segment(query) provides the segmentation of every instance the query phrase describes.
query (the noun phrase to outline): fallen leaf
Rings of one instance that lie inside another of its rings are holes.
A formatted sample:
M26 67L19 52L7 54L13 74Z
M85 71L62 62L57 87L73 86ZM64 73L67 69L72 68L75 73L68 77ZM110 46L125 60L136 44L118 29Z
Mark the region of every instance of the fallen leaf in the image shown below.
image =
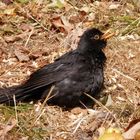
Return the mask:
M17 120L13 119L14 120L9 120L8 124L5 124L5 125L1 131L0 129L0 135L1 139L4 139L5 135L16 126L17 122Z
M139 122L140 122L140 119L135 119L131 121L125 130L126 131L127 131L131 128L136 124Z
M28 56L26 51L20 49L16 49L15 52L15 54L19 61L24 62L25 61L29 61L30 60L29 56Z
M63 28L64 28L64 27L60 18L61 17L56 17L58 18L53 18L52 20L52 24L57 28L61 28L59 27Z
M71 31L73 28L72 24L70 24L68 20L65 16L61 16L61 20L64 26L64 27L67 32Z
M113 103L113 101L110 94L109 93L106 104L104 105L107 106L111 106Z
M37 33L31 31L31 32L25 32L21 34L18 34L18 35L4 36L4 39L8 44L9 42L14 42L14 41L17 41L21 39L25 39L26 36L29 36L31 34L31 36ZM31 33L32 33L32 34Z
M88 13L84 11L80 11L79 13L79 17L83 20L83 19L87 14Z
M139 135L140 126L140 122L137 123L127 131L123 133L124 138L127 139L134 139L136 137L137 138ZM140 140L139 138L138 140ZM138 139L136 139L136 140L137 140Z
M69 31L73 29L73 27L66 18L67 17L61 16L63 17L57 17L52 19L52 24L62 32L66 32L69 33Z
M71 15L69 19L70 23L74 24L75 23L79 23L80 21L79 17L76 15L72 15L72 17Z

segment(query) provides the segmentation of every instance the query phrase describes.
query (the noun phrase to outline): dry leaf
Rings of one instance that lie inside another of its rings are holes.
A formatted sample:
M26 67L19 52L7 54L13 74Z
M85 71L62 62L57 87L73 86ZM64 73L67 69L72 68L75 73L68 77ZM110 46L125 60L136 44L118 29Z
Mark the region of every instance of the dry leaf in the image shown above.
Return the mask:
M11 43L15 41L17 41L21 39L25 39L25 37L30 35L31 36L37 33L34 32L32 31L30 32L25 32L21 34L8 36L4 36L4 40L8 43L11 42Z
M27 34L23 33L24 34L14 35L8 36L4 36L4 40L9 43L10 42L18 41L19 40L25 37Z
M52 20L52 24L57 28L64 28L61 20L60 17L56 17L58 18L53 18Z
M69 33L73 28L72 24L70 24L68 20L65 16L61 16L61 20L64 26L65 30Z
M80 21L79 17L76 15L72 15L72 17L71 15L69 19L70 23L74 24L75 23L79 23Z
M127 131L124 133L123 134L124 138L127 139L134 139L136 135L137 138L137 133L140 134L138 132L140 129L140 122L137 123ZM140 135L138 135L138 136L139 136Z
M67 19L63 16L61 17L57 17L52 19L52 24L62 32L67 32L67 33L71 30L72 30L73 27L72 26Z
M0 135L1 139L4 139L5 135L16 126L17 122L18 121L14 119L8 122L10 123L6 124L5 124L4 128L1 130L0 131Z
M113 103L113 101L110 94L109 93L106 104L104 105L107 106L111 106Z
M25 52L25 51L20 49L16 49L15 52L15 54L19 61L23 62L24 61L29 61L30 59L28 55L27 56L27 52Z
M140 122L140 119L135 119L131 121L125 130L126 131L127 131L131 128L136 124L139 122Z
M85 23L88 18L87 16L88 16L87 12L83 11L85 10L81 10L77 12L79 13L77 14L75 14L69 17L69 22L73 24L81 22L83 22L84 21Z

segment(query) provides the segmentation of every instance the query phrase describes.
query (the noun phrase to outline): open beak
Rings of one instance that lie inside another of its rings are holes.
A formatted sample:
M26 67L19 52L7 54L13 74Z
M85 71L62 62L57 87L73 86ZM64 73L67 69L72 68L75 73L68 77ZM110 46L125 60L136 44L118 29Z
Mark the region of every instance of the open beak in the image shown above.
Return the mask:
M111 33L110 30L111 29L107 30L102 36L101 39L106 40L110 38L115 35L115 33Z

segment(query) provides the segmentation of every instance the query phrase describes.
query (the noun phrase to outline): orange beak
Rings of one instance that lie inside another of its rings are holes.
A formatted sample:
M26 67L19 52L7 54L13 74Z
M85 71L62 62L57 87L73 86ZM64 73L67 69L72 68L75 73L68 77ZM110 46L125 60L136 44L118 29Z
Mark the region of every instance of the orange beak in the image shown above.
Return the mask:
M110 29L108 30L102 35L101 39L107 40L108 39L115 35L115 33L111 33Z

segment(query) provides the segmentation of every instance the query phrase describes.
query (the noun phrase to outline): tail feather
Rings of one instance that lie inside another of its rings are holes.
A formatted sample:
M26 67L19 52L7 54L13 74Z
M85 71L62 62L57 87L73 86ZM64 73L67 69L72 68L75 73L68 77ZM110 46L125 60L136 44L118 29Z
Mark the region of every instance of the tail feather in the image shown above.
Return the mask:
M8 88L1 88L0 91L0 103L9 103L9 105L12 100L13 102L13 97L16 92L17 88L18 87L12 87Z
M24 96L24 95L19 87L11 87L7 88L1 88L0 91L0 104L5 103L3 104L12 105L14 104L14 95L16 99L16 103L17 102L21 100L20 98Z
M40 92L42 91L39 89L26 90L22 87L24 86L15 86L17 87L2 88L0 88L0 104L5 103L3 104L10 105L14 105L14 95L15 97L16 102L23 101L39 100L40 99L42 94Z

